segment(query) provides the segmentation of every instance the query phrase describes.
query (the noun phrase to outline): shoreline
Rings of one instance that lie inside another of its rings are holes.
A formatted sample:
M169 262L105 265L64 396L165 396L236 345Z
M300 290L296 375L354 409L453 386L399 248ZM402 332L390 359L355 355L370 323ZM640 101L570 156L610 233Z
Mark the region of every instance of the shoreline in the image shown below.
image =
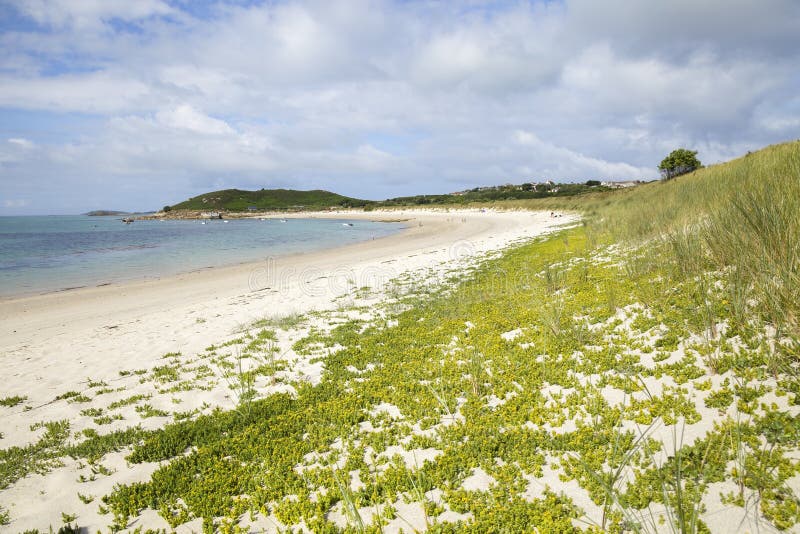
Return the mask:
M575 217L552 218L545 212L415 211L404 211L410 219L408 228L392 236L312 253L296 254L257 263L209 269L151 281L89 288L6 301L0 309L0 321L6 328L0 344L4 383L2 397L25 396L24 406L4 409L3 447L24 447L38 440L42 432L32 430L31 422L68 420L73 436L87 430L107 433L141 424L144 429L160 428L170 420L138 414L132 405L120 411L125 420L110 420L99 427L82 403L55 399L90 391L91 384L106 384L98 403L124 402L133 394L150 398L153 386L138 378L172 360L194 361L212 346L220 347L238 337L249 326L262 319L278 319L296 314L313 317L315 312L334 311L368 294L369 303L389 299L393 281L400 280L411 288L445 280L483 256L577 221ZM75 485L85 466L71 459L47 474L25 476L0 493L0 505L10 511L16 531L59 524L62 510L79 511L81 525L93 531L108 524L109 519L79 500L75 490L103 496L115 485L147 479L157 464L128 465L122 453L111 453L105 458L113 473L87 485ZM224 383L210 390L155 394L150 402L157 408L190 410L231 409L231 393ZM312 383L320 379L324 363L304 360L291 364L288 371ZM348 215L351 219L381 216L380 211ZM163 526L163 519L148 516L144 523ZM290 358L292 349L280 356Z
M403 214L410 219L408 227L393 235L373 240L315 251L268 258L262 261L200 269L172 276L80 288L1 300L0 323L5 325L6 334L0 342L0 351L6 363L21 352L33 353L36 359L68 347L78 355L88 347L80 340L102 338L100 332L135 324L157 331L160 324L174 325L178 318L203 314L225 319L212 335L199 336L211 342L228 333L232 324L258 318L274 308L275 301L289 312L306 310L326 304L343 292L346 278L354 278L360 285L380 285L404 272L432 267L437 263L504 247L512 241L535 235L548 228L568 222L571 218L551 219L543 212L502 212L407 210ZM206 345L187 338L194 329L185 322L159 338L164 353L183 346L187 350L198 350ZM245 312L219 314L216 309L245 300L252 302ZM350 218L373 219L381 216L382 212L347 213ZM324 212L316 216L341 219L341 214ZM93 343L98 351L105 349L105 343ZM138 344L132 343L125 352L133 351ZM19 387L14 387L6 394L14 394Z
M193 277L216 275L220 277L238 274L244 269L258 269L264 261L245 260L236 262L199 267L175 273L85 285L67 287L9 295L0 295L0 321L7 319L2 306L14 306L26 303L38 303L64 295L77 299L83 296L92 297L99 292L109 293L130 290L137 290L144 287L184 282ZM266 257L281 261L305 258L311 259L319 255L357 250L369 243L374 243L401 238L414 228L408 225L393 234L343 245L333 244L309 251L280 253ZM306 214L287 214L273 213L254 216L238 217L242 219L258 219L262 218L277 219L307 219L322 218L336 220L366 220L374 222L390 222L394 223L409 222L420 216L426 217L426 210L417 210L413 215L402 220L378 220L370 216L369 212L348 213L348 217L327 212L305 212Z
M61 293L88 290L94 288L109 286L120 288L132 284L145 283L179 277L191 273L217 269L222 269L250 264L254 265L260 263L251 259L237 261L232 261L217 265L209 265L158 275L142 275L110 281L99 280L95 283L27 291L10 294L0 294L0 306L13 301ZM401 223L408 222L409 218L389 220L383 218L379 219L361 216L349 217L353 215L363 214L369 212L339 213L328 216L331 212L306 212L294 214L281 214L277 212L271 212L257 215L243 215L232 219L323 219L340 220L344 221L350 219L384 223ZM273 256L277 258L310 254L338 249L344 245L336 244L327 244L321 247L306 251L278 253ZM409 227L403 227L393 234L351 243L353 245L393 237L407 231ZM157 217L145 219L149 221L166 220L202 220L198 219L175 218L175 219Z

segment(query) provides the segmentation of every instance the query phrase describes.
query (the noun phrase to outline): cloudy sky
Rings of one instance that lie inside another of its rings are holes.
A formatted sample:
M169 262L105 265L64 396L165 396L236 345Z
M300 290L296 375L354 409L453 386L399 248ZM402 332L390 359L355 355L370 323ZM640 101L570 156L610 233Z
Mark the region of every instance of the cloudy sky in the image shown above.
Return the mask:
M214 189L275 187L322 188L353 196L376 199L418 193L442 193L482 185L533 180L582 181L595 178L635 179L657 177L655 166L670 150L682 146L695 149L704 163L723 161L767 144L800 137L800 2L793 0L734 0L394 1L363 1L27 0L0 0L0 215L35 213L76 213L93 209L150 210Z

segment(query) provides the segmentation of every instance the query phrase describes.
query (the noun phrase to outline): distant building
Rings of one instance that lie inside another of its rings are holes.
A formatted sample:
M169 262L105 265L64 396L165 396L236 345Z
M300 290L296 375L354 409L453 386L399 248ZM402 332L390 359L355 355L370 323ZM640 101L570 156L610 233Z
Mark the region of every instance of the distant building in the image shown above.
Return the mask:
M259 208L255 206L248 206L247 209L248 212L254 212L259 211Z
M623 188L632 187L638 185L643 182L637 180L631 181L605 181L600 184L605 187L614 188Z

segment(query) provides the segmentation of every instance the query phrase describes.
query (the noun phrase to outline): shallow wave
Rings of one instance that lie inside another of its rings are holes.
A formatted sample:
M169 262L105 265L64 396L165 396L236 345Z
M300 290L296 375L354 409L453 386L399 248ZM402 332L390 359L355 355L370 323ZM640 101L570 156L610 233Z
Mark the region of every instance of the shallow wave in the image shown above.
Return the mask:
M69 254L82 254L102 252L111 252L135 250L151 249L160 248L159 244L146 243L148 244L133 244L121 246L99 247L83 250L77 250L69 252Z

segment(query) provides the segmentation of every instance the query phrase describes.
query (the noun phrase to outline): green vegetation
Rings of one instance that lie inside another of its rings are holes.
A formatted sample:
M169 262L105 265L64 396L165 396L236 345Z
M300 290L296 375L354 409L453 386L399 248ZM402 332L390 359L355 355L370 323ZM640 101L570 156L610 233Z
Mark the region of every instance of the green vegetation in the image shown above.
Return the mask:
M171 206L170 210L205 210L247 211L250 207L260 210L308 210L334 208L361 207L368 205L370 201L356 199L321 190L304 191L281 189L263 189L255 191L229 189L203 194L180 203Z
M113 410L119 408L139 403L140 401L149 399L150 395L139 394L115 401L108 405L108 410Z
M167 212L174 210L190 210L243 212L252 209L259 211L275 210L306 211L333 208L363 208L367 209L430 205L444 205L461 206L485 202L579 196L592 192L610 191L609 187L601 185L601 181L591 180L583 184L527 183L516 185L507 185L482 187L451 194L420 195L394 198L381 201L360 200L325 191L302 191L279 189L264 189L256 191L247 191L235 189L218 191L204 194L172 206L165 206L162 211Z
M680 148L673 151L660 163L658 168L665 179L669 179L692 172L703 166L696 156L698 151L691 151L687 149Z
M530 531L532 525L543 532L708 532L722 518L786 531L800 527L800 501L791 489L800 471L800 353L800 280L800 142L773 146L724 165L708 167L677 179L580 197L520 201L515 205L548 209L580 208L585 216L582 224L507 250L459 273L458 283L420 284L417 278L399 278L382 303L355 300L333 311L258 321L198 356L167 354L168 364L123 375L158 393L183 383L195 389L227 384L233 409L201 409L172 415L175 421L154 432L137 428L101 435L94 430L69 447L60 437L39 452L17 453L19 465L69 454L92 463L85 480L108 472L99 463L108 451L127 450L129 463L158 462L149 480L116 486L111 493L90 501L107 511L111 530L126 527L145 510L156 510L172 528L201 517L204 531L236 532L240 524L262 519L288 529L302 526L314 532L378 532L390 525L407 531L460 532ZM104 407L105 412L152 398L142 388L132 396ZM325 369L317 382L296 370L317 364ZM15 465L0 454L0 475ZM156 410L144 403L136 409L142 418Z
M106 434L93 434L79 444L68 446L63 449L63 455L67 455L77 459L82 458L95 462L108 453L117 451L136 443L147 434L139 426L113 432Z
M14 407L18 405L27 400L27 396L18 396L14 395L16 396L11 396L0 398L0 406L10 407Z
M89 216L112 216L127 215L131 212L120 211L108 210L94 210L83 214Z
M84 416L93 417L98 417L102 415L103 411L102 409L93 407L94 408L89 408L82 410L81 410L80 414Z
M25 447L16 447L0 450L0 489L4 489L17 480L31 473L44 473L61 464L60 458L63 457L63 446L69 436L69 422L65 420L49 422L37 423L31 426L31 430L35 431L44 428L46 432L38 441Z
M632 191L619 191L612 195L596 195L584 204L590 229L598 235L594 237L608 242L619 241L639 242L656 239L669 244L673 252L673 263L687 275L705 268L725 272L730 301L734 304L733 315L741 321L749 311L758 314L761 320L782 332L787 330L796 337L800 326L800 276L798 269L800 254L800 224L796 215L800 212L800 144L796 141L768 147L725 164L707 167L675 180L644 185ZM571 204L561 203L562 210ZM748 300L756 304L750 308Z
M517 532L534 523L544 530L574 531L572 520L585 517L568 492L552 490L524 498L535 480L554 470L564 480L577 482L603 512L594 519L603 530L617 531L635 524L638 531L665 521L679 531L702 531L703 497L712 483L739 478L742 502L758 494L756 512L782 529L797 523L797 499L788 493L786 482L798 469L790 454L797 446L797 417L760 405L770 376L765 342L755 325L732 324L729 335L695 341L708 324L693 312L706 279L683 275L668 242L649 243L623 251L591 244L591 231L581 228L507 252L501 259L488 261L459 286L406 297L395 327L329 318L332 330L311 332L312 341L297 346L314 354L344 346L325 358L326 373L317 387L295 381L296 396L277 394L250 401L247 411L217 412L168 426L147 436L128 458L132 462L164 462L149 482L123 486L104 498L120 528L147 506L158 510L173 527L194 517L204 517L207 531L250 513L270 515L287 526L303 521L314 531L336 531L329 515L334 508L354 530L376 526L377 511L412 501L424 510L431 529L482 532L507 528ZM742 418L732 407L700 442L682 444L681 429L699 424L709 390L706 355L738 336L744 336L727 375L750 384L733 390L733 398L758 415ZM482 490L463 490L464 481L478 468L493 481ZM714 312L726 317L730 309L724 288L710 291ZM668 428L676 448L663 456L655 430ZM439 454L422 462L409 462L395 452L399 448L411 457L433 448ZM529 303L551 301L558 297L559 314ZM442 501L434 506L424 495L434 488L442 492ZM440 518L444 512L467 514L449 525ZM388 416L375 407L389 401L399 415ZM774 435L766 448L758 439L767 427ZM522 332L512 343L499 335L520 328ZM356 489L347 484L355 472L364 486ZM611 307L606 297L613 287L618 305ZM257 336L239 341L254 350ZM640 354L652 354L654 363L647 365ZM558 476L540 484L558 486ZM650 507L667 507L651 516ZM632 480L624 490L618 480ZM658 350L669 351L655 362ZM649 392L664 383L660 393Z
M606 186L601 186L601 181L591 180L583 184L576 184L570 183L558 184L550 182L536 184L528 183L517 185L506 185L475 188L453 194L427 195L421 195L393 198L375 203L374 207L391 207L437 205L446 205L461 206L488 202L567 197L573 197L582 195L592 192L596 193L611 190Z
M271 327L283 330L289 330L297 327L304 323L305 319L301 314L294 313L282 316L277 316L265 318L252 323L251 328L260 328Z
M169 413L163 410L158 409L149 404L143 404L145 405L136 406L135 411L140 414L142 418L159 417L164 417L169 416Z

